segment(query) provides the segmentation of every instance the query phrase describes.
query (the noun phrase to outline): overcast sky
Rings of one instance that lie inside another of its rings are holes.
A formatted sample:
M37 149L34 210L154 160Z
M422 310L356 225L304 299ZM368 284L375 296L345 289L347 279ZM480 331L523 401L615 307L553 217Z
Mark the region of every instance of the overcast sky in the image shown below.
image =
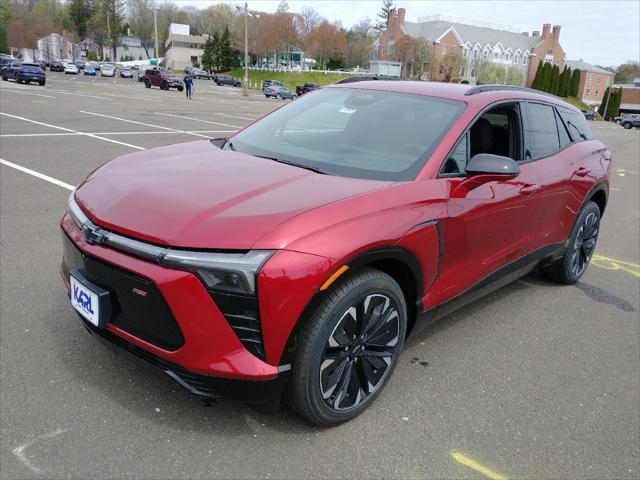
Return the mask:
M541 30L543 22L562 26L560 41L569 59L582 59L588 62L606 66L616 66L630 59L638 61L640 56L640 0L598 1L476 1L396 0L396 7L405 7L407 21L416 21L421 17L440 13L468 19L507 25L526 30ZM296 12L306 5L312 6L324 17L332 22L338 20L347 28L367 16L374 21L381 6L382 1L358 0L289 0L290 11ZM273 12L277 7L279 0L249 0L249 9ZM178 5L194 5L201 8L217 3L244 4L234 0L176 0Z

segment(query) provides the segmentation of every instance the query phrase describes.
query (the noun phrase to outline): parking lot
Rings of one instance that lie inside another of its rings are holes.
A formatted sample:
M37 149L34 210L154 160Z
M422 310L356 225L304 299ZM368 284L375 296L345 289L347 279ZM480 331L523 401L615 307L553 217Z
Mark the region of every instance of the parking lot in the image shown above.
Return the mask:
M253 93L245 98L239 89L197 80L192 101L182 93L147 88L131 79L72 76L47 72L46 87L0 83L0 254L0 471L2 478L482 478L632 479L640 476L640 249L640 131L590 121L596 137L606 143L614 155L610 196L594 261L579 284L560 287L532 274L455 313L408 343L391 381L374 405L353 421L332 429L311 428L285 407L273 416L231 401L202 401L159 373L111 353L87 334L69 305L60 276L61 243L58 225L71 189L101 163L133 151L227 135L286 102Z

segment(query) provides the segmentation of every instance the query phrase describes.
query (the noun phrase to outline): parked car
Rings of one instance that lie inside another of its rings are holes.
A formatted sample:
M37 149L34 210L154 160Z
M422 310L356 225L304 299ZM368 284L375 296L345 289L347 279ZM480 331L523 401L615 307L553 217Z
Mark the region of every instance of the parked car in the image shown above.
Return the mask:
M207 72L207 71L197 68L193 67L195 68L188 69L187 71L191 77L198 79L206 79L208 80L212 78L212 75Z
M83 60L77 60L73 63L78 67L79 70L83 70L85 67L87 62Z
M138 82L144 82L145 78L146 70L146 68L141 68L137 73L137 78Z
M640 128L640 115L629 115L627 116L622 118L620 124L623 128L627 129L636 128Z
M106 63L101 64L101 76L106 77L114 77L115 75L115 65Z
M283 87L284 86L281 82L273 80L263 80L262 83L261 87L263 91L264 92L267 87L274 86L279 86Z
M295 99L296 95L285 87L281 86L272 85L264 89L263 91L266 98L270 98L271 97L279 99Z
M39 85L44 86L46 82L46 75L38 63L34 63L12 62L12 63L2 68L1 75L4 81L11 79L15 80L18 83L24 83L28 84L32 82L37 82Z
M182 92L184 88L182 81L174 74L166 70L154 69L148 69L145 73L144 81L146 88L151 88L151 86L157 86L164 90L168 90L175 87L178 91Z
M11 62L15 61L15 58L10 55L0 53L0 69L6 65L10 64Z
M594 112L591 110L581 110L587 120L594 120L596 119L595 112Z
M52 60L50 66L50 71L63 72L64 72L64 68L63 63L57 60Z
M95 68L92 64L88 63L87 63L84 68L84 75L91 76L96 76L97 73L96 72Z
M213 81L219 86L230 85L234 87L239 87L241 86L241 82L228 75L216 75L213 77Z
M228 396L252 402L277 402L285 390L294 409L311 423L327 426L345 422L369 407L390 379L406 337L484 294L536 269L560 284L574 284L585 273L594 251L608 199L611 152L594 137L581 111L558 98L524 89L491 85L477 86L406 81L323 88L264 117L228 138L174 145L128 154L96 169L69 197L68 209L61 221L63 244L62 277L73 307L92 336L150 363L194 393L206 396ZM112 369L104 375L126 375Z
M123 78L132 78L134 74L134 73L133 69L130 67L123 67L120 71L120 77Z
M320 84L308 83L303 84L305 85L300 86L296 86L296 95L299 96L303 95L308 92L316 89L320 88Z
M67 63L65 67L64 72L66 74L72 74L76 75L79 73L79 69L78 68L74 63Z

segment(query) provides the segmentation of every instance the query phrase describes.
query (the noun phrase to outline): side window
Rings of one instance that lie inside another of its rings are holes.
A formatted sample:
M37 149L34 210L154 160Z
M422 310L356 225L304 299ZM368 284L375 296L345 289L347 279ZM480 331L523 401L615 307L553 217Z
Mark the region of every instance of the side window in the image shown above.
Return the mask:
M527 125L528 147L525 153L525 160L540 158L551 154L559 150L559 139L557 126L553 107L547 105L535 103L527 103Z
M557 111L555 112L556 122L559 134L560 148L564 148L571 143L571 138L570 138L566 129Z
M447 175L465 174L465 169L468 157L468 140L469 134L467 133L459 140L456 146L449 155L442 168L442 174Z
M561 107L558 110L562 119L566 125L570 135L573 141L590 140L594 138L591 130L583 114Z

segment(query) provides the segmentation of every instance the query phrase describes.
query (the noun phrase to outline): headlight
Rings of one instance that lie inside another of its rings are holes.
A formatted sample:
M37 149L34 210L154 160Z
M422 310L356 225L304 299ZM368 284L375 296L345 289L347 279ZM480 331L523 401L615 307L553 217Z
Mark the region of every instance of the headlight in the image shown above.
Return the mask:
M85 239L88 243L104 244L133 255L154 261L161 265L182 270L186 270L196 273L209 290L248 295L256 295L256 276L262 266L274 252L273 250L256 250L243 253L230 253L178 250L151 244L137 240L102 229L93 223L84 213L75 200L73 191L68 200L68 213L83 232Z
M160 259L160 264L176 268L194 271L209 289L219 291L249 295L254 295L256 290L256 276L261 267L274 252L270 250L257 250L244 253L227 253L195 252L175 250L168 250Z

